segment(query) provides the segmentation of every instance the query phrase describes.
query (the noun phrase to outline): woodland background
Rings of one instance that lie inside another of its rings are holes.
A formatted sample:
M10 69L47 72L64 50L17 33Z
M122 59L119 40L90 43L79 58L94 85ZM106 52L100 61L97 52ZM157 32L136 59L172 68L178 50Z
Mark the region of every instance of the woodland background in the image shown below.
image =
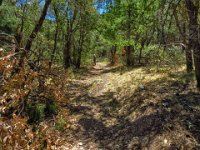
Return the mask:
M199 125L200 119L199 113L200 63L199 11L200 5L199 0L75 0L0 0L0 137L0 149L71 149L75 148L98 149L199 149L200 133Z

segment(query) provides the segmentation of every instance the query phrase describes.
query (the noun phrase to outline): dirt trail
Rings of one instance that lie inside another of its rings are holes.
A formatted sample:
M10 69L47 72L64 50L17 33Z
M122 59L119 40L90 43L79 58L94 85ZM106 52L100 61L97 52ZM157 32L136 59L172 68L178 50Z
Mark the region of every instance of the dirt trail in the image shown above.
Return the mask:
M138 68L127 71L122 71L120 67L109 67L103 63L99 63L83 76L81 80L70 80L68 87L70 101L65 106L70 112L69 122L71 123L71 127L67 131L69 141L73 143L73 145L71 149L76 150L100 149L104 150L111 149L109 150L144 149L154 150L165 149L182 149L182 147L189 146L188 148L197 148L199 141L198 140L199 135L194 134L192 130L187 129L188 124L184 122L184 119L189 120L190 124L197 124L191 119L191 110L187 109L193 106L195 100L200 97L198 93L183 93L184 86L178 82L174 82L174 77L169 81L166 80L167 75L164 73L151 73L143 68ZM184 101L189 96L191 100L191 104L187 105ZM192 113L193 118L198 118L200 113L196 109L196 114ZM194 125L195 129L199 128Z

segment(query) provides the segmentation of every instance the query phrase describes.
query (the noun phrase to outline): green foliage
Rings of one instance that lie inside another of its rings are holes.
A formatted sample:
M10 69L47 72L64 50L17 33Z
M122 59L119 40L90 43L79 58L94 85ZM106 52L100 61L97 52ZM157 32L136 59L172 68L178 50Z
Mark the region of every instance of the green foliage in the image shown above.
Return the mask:
M19 21L17 17L15 15L15 6L9 5L3 5L1 6L0 7L0 19L1 17L0 26L0 30L1 32L5 32L10 34L15 32Z
M50 101L45 102L47 103L29 103L26 108L26 111L29 117L29 121L27 122L32 123L38 123L42 121L47 117L54 115L58 114L57 113L57 107L54 102Z
M40 104L36 104L32 105L34 104L29 104L27 108L27 110L29 117L29 123L33 123L42 122L40 121L44 120L45 116L45 106L46 108L45 104L44 104L38 103Z
M186 73L182 74L180 78L184 83L188 83L195 80L195 73L193 72L189 73Z
M58 114L57 113L58 108L57 105L55 104L56 103L51 100L50 100L46 102L45 112L46 116L50 116Z
M62 131L61 132L65 130L66 122L61 116L59 119L58 117L57 123L56 121L55 127L58 131Z

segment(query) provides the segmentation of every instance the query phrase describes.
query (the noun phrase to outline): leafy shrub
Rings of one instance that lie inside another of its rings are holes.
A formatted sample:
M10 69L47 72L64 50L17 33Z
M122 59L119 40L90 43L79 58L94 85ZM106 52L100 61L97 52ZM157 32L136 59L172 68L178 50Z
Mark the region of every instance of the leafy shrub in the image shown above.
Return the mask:
M45 106L46 108L45 104L38 103L40 104L29 104L27 109L29 118L28 122L31 123L38 122L42 122L40 121L44 120L45 116Z
M53 101L50 100L45 103L29 103L26 109L27 115L28 113L29 118L28 122L31 123L38 123L42 121L47 117L49 117L53 115L56 115L57 113L57 107Z

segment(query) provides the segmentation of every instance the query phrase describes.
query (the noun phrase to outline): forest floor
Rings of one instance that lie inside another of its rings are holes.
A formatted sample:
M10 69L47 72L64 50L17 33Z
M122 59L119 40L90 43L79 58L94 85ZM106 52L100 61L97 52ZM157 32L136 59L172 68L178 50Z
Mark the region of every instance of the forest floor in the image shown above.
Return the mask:
M184 67L180 66L173 66L152 67L152 66L128 68L120 66L110 66L103 62L99 62L96 66L90 66L84 67L79 70L60 71L55 67L55 78L46 78L45 82L50 90L46 90L37 97L33 95L35 91L31 91L30 97L30 101L38 100L42 101L42 98L47 97L52 98L52 95L57 95L54 97L57 107L57 113L44 119L43 121L30 124L27 123L29 117L25 115L21 115L11 114L13 116L0 118L0 149L37 149L80 150L176 150L200 150L200 93L195 87L195 79L193 73L187 74ZM38 110L42 115L42 106L39 102L38 106ZM2 106L6 105L12 102L9 98ZM15 79L12 80L19 82L19 78ZM24 107L19 107L21 111ZM18 94L10 94L15 96ZM36 81L33 81L34 86Z
M139 150L155 150L168 149L172 150L187 149L200 149L200 94L195 89L193 81L189 82L191 76L184 74L184 68L180 67L166 71L161 69L158 71L144 67L140 67L131 69L126 69L118 66L114 67L107 66L106 63L98 63L97 65L82 71L75 78L70 80L66 86L68 90L67 96L69 100L61 108L69 110L68 127L63 134L70 144L63 149L82 150L94 149L109 150L124 150L128 149Z

